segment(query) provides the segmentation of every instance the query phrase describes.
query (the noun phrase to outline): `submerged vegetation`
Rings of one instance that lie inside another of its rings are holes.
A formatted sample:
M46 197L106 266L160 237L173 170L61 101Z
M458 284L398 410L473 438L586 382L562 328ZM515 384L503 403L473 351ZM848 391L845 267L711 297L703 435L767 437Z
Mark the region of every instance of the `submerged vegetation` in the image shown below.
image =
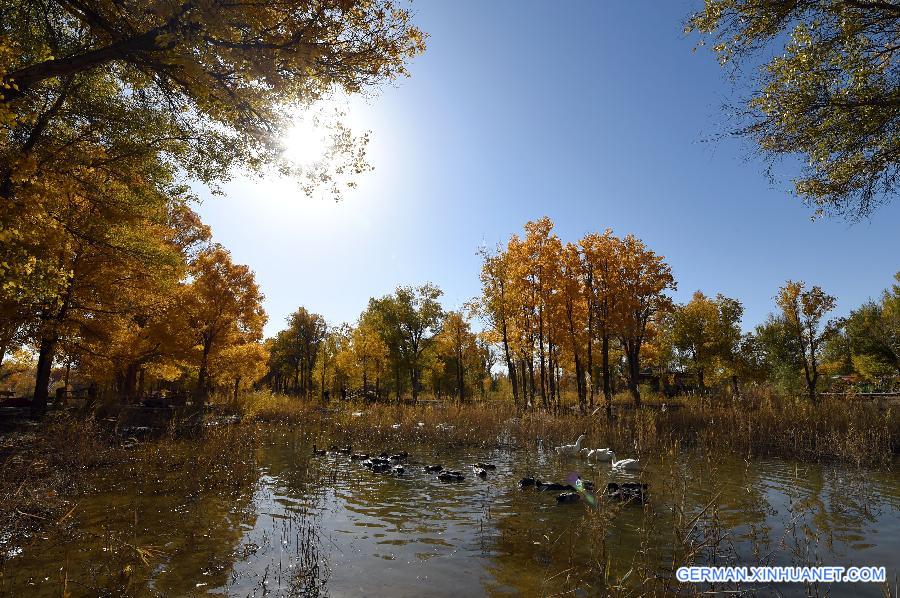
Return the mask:
M179 495L187 497L210 493L227 496L239 489L251 486L258 476L252 451L256 436L252 428L225 426L207 430L198 435L171 428L160 438L147 442L121 437L108 423L88 417L55 416L42 423L25 427L5 435L2 448L4 460L0 476L0 535L7 558L12 547L27 548L31 543L41 541L41 534L64 534L83 497L116 490L122 484L159 484L162 491L169 492L176 487Z

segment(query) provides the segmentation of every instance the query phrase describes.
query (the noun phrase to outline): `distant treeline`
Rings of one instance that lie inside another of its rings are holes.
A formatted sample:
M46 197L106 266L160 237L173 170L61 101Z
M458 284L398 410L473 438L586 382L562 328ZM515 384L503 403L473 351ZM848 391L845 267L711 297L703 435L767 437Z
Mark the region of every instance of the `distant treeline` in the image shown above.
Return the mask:
M267 342L270 355L266 383L276 391L311 396L418 397L421 392L463 399L499 391L517 404L553 408L572 395L583 409L594 408L601 396L608 407L615 392L626 388L639 405L642 387L704 393L716 390L739 395L745 385L771 385L784 394L806 394L815 401L818 392L864 386L874 389L895 389L900 373L900 284L841 319L828 319L836 300L818 287L789 281L776 293L774 313L751 333L741 332L742 302L719 294L711 298L698 290L687 304L675 304L667 293L676 287L669 265L635 236L617 237L611 231L587 235L576 243L564 243L554 234L552 222L545 218L526 224L523 238L515 234L505 245L483 253L482 294L458 310L444 311L439 302L441 291L434 286L400 287L391 295L372 300L354 325L329 326L323 317L301 308L289 318L289 326Z
M417 399L423 393L439 398L507 397L517 405L554 409L572 399L583 411L611 403L614 393L627 390L638 406L643 391L701 394L716 391L739 396L745 386L769 386L784 394L806 394L813 402L822 390L895 390L900 374L900 283L840 319L828 319L836 300L818 287L789 281L775 294L775 311L751 333L742 333L740 300L696 292L687 304L674 303L669 294L676 285L666 260L630 234L621 239L609 231L587 235L576 243L564 243L554 234L552 222L546 218L526 224L524 234L482 255L482 294L456 310L443 309L440 289L431 284L398 287L394 293L370 301L355 323L332 326L321 316L301 307L288 318L288 327L262 342L262 297L248 268L233 264L224 248L206 244L202 226L189 218L182 236L200 247L192 252L183 240L181 266L137 277L105 302L106 310L76 309L105 288L89 274L107 272L105 262L86 269L66 310L54 321L58 342L51 349L39 333L47 330L47 315L37 314L17 329L18 345L2 366L3 386L22 394L34 389L69 388L129 401L160 389L189 395L200 405L212 391L236 397L241 389L264 386L281 393L320 398Z

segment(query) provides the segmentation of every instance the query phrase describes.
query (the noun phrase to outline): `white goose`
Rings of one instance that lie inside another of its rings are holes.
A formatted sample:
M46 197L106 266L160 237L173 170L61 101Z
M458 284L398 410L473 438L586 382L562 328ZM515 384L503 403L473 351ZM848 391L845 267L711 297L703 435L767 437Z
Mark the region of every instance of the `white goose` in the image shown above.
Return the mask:
M630 458L616 461L613 456L611 460L611 467L613 470L626 471L640 471L641 467L639 460Z
M607 461L614 459L614 452L608 448L599 448L595 449L583 449L582 453L588 460Z
M581 451L581 446L586 438L585 434L581 434L576 441L575 444L562 445L554 448L558 455L565 456L577 456Z

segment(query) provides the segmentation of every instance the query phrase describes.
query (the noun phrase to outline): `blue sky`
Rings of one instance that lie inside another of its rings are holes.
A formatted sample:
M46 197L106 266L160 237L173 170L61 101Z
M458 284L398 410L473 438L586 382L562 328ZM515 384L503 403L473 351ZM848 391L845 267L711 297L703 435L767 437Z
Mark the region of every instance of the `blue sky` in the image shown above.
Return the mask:
M736 297L745 304L744 328L752 328L772 310L774 293L786 279L802 279L838 296L838 315L879 294L900 267L900 202L879 211L872 220L854 224L833 220L810 221L810 210L791 194L788 178L772 183L745 141L707 141L727 126L720 107L737 96L708 50L691 51L696 40L682 34L683 23L696 2L571 2L563 12L552 2L442 2L421 0L414 5L417 26L429 33L428 50L411 64L411 76L349 105L349 124L372 133L368 156L376 171L364 175L341 202L307 198L285 181L237 179L225 187L226 197L206 198L199 210L219 241L256 272L270 317L267 335L283 327L286 316L301 304L332 322L354 321L371 296L381 296L400 284L437 283L445 292L445 305L451 309L479 293L479 246L505 240L528 220L550 215L562 240L575 240L587 232L611 228L618 234L634 233L669 260L678 284L676 299L685 302L696 289Z

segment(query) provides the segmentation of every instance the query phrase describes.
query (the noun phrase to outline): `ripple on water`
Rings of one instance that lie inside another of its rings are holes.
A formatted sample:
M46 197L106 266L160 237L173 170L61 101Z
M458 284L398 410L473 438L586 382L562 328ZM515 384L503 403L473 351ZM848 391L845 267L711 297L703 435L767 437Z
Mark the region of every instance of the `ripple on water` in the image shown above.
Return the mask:
M442 483L421 465L409 463L403 476L375 474L344 456L310 457L311 449L295 435L278 432L257 452L262 471L252 496L192 499L141 492L102 495L79 503L78 525L85 529L74 546L49 548L42 554L27 549L10 559L21 579L40 579L58 573L60 563L70 558L69 572L93 562L109 569L119 564L97 539L120 533L134 546L162 546L164 553L149 574L154 592L165 595L291 593L290 588L303 588L302 594L313 594L324 585L332 595L478 595L486 593L544 594L559 590L546 582L571 576L591 560L586 542L571 545L570 534L583 522L584 504L556 505L556 493L518 489L517 480L528 475L559 482L571 482L577 474L603 488L608 481L646 480L650 485L651 502L647 507L623 507L607 531L607 545L628 559L640 549L642 527L651 515L670 521L672 504L683 505L687 513L697 513L716 497L718 520L732 529L739 556L754 565L750 540L765 540L776 564L793 564L789 552L778 547L793 521L810 530L798 540L813 542L814 552L829 564L892 564L900 550L900 472L873 472L842 466L794 463L776 459L752 460L683 456L670 460L642 459L646 470L640 473L613 473L607 464L592 464L529 451L436 451L428 447L409 447L414 459L463 472L467 479L459 483ZM831 596L879 595L879 587L831 586ZM471 464L485 460L498 466L483 480L475 476ZM132 535L135 511L141 514L141 534ZM380 447L358 447L369 452L380 452Z

